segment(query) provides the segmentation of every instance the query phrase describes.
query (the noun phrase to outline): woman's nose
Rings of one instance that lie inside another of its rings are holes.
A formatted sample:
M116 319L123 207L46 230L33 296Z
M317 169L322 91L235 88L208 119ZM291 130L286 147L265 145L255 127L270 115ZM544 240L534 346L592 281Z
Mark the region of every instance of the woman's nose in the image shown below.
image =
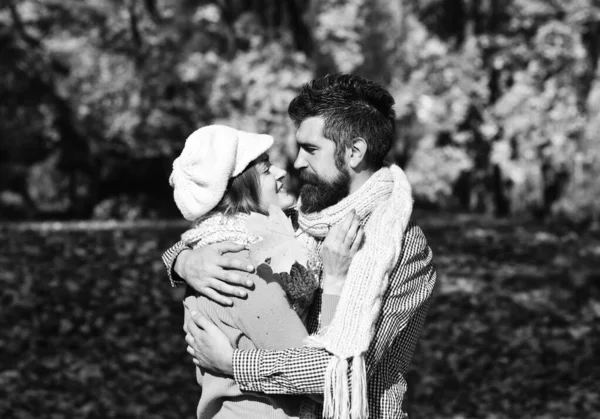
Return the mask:
M278 180L280 180L284 178L287 174L287 172L283 169L279 167L275 166L272 166L272 169L276 169L274 171L275 178Z

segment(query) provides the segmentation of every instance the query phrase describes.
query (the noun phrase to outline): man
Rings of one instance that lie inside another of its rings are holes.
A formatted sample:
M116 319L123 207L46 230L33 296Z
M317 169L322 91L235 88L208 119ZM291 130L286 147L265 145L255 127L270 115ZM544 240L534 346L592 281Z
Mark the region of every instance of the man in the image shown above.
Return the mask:
M425 318L436 276L432 266L432 255L422 231L410 221L412 202L409 185L402 171L396 166L384 167L383 162L395 139L394 99L381 86L364 78L352 75L334 75L315 80L305 85L287 111L297 127L298 156L294 164L303 182L300 194L298 237L312 250L321 252L323 239L331 226L339 224L350 210L358 213L365 230L364 245L352 261L340 298L321 293L316 296L309 316L308 329L314 335L309 346L279 351L254 350L246 351L235 350L220 331L206 319L197 316L188 324L186 340L197 365L234 378L242 390L276 394L318 394L324 396L324 417L395 418L403 417L401 406L406 387L405 376ZM217 280L222 279L234 285L240 281L226 272L227 267L244 268L236 260L219 257L222 252L236 247L188 250L178 243L163 256L171 277L172 269L199 291L210 298L220 292L241 296L246 292ZM333 319L325 331L319 330L323 299L328 299L328 306L337 305Z

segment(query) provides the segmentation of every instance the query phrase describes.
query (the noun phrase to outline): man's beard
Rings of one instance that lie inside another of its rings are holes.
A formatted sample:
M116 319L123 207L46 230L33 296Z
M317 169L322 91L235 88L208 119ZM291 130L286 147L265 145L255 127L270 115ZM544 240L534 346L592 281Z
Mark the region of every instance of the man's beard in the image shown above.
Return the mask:
M350 172L345 168L341 168L336 178L332 180L325 180L312 173L308 172L306 169L301 172L300 178L304 183L300 191L301 204L300 211L304 213L314 213L336 204L349 195L350 189Z

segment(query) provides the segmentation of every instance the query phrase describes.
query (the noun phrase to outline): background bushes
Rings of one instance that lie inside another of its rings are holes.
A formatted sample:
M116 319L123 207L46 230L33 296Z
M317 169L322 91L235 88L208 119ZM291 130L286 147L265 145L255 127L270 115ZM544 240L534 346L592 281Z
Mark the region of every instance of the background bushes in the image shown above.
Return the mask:
M598 159L600 124L600 78L597 71L600 47L600 6L591 0L548 2L540 0L432 0L398 1L334 0L174 1L170 0L84 1L20 0L0 4L0 97L0 217L5 218L137 218L177 216L168 182L171 163L181 149L187 135L202 124L223 123L246 129L271 133L279 140L274 159L289 167L295 155L293 129L286 115L287 104L305 81L330 72L355 72L382 82L393 94L397 103L399 137L389 159L404 166L414 184L417 202L428 207L508 215L552 217L583 225L598 218Z

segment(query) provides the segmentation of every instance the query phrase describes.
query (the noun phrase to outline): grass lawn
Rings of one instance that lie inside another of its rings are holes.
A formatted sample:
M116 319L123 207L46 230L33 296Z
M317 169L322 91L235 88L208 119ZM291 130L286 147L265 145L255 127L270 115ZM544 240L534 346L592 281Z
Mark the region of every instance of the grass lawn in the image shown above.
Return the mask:
M600 418L600 364L594 356L600 349L600 237L547 229L542 226L493 221L476 217L423 215L418 219L434 251L438 282L428 319L408 377L410 387L406 402L411 418ZM183 337L181 295L169 287L159 254L177 239L182 227L146 226L132 229L56 231L25 231L2 227L0 233L0 418L193 418L199 393Z

